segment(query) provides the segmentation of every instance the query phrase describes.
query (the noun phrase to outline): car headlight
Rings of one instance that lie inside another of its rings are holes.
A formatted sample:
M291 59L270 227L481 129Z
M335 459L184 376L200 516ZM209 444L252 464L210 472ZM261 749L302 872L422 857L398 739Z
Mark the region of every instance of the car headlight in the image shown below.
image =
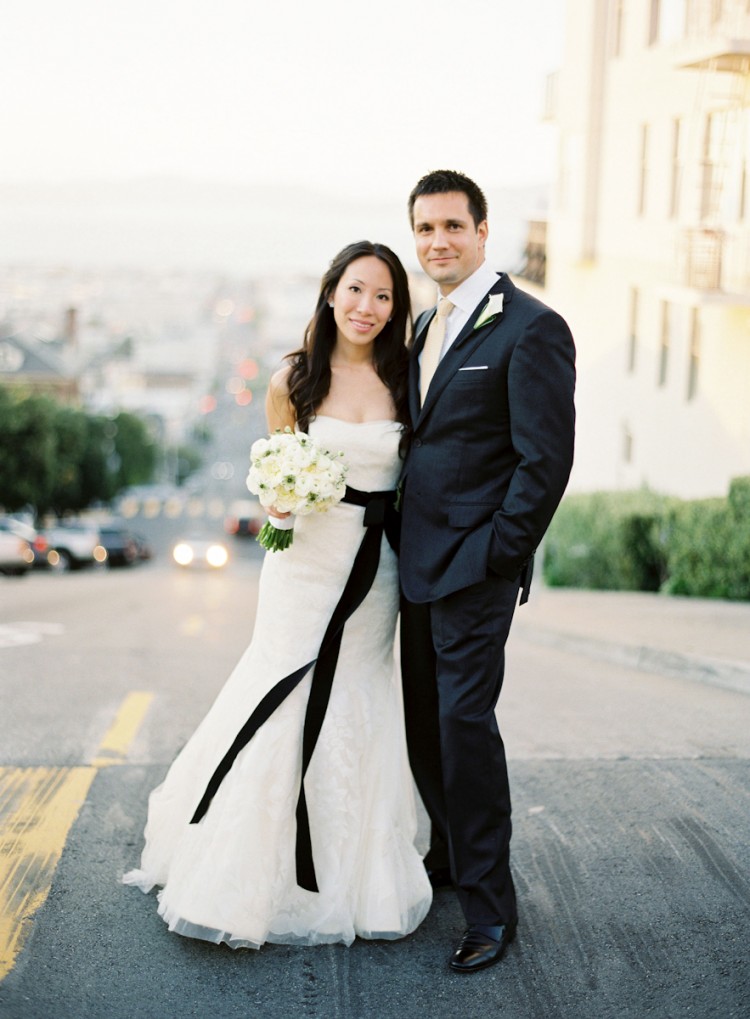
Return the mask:
M176 563L182 566L186 566L190 564L195 556L192 547L188 544L183 542L178 544L177 544L173 550L173 557Z
M223 545L216 544L209 547L206 553L206 560L209 565L216 568L220 568L227 564L228 558L228 554L226 549Z

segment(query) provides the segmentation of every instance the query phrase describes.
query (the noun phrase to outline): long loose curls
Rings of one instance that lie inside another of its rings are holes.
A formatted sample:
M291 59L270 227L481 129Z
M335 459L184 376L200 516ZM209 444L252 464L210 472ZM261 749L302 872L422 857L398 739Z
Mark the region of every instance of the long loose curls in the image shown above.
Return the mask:
M396 419L403 425L402 449L409 429L407 381L408 376L407 327L411 330L411 314L407 275L400 261L393 251L385 245L364 240L347 245L334 257L321 281L320 291L314 314L305 331L303 346L285 357L291 368L287 380L288 398L294 410L297 425L303 432L307 430L319 407L330 391L331 379L331 356L337 339L337 329L332 308L329 303L344 272L354 260L373 255L388 267L393 281L393 308L391 317L374 341L373 360L376 373L390 392L396 411Z

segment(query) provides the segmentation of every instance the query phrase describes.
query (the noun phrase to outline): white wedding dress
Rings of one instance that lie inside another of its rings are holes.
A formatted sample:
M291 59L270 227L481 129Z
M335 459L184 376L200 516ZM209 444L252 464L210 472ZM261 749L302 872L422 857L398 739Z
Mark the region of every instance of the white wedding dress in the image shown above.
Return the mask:
M415 930L431 905L431 887L415 845L416 817L413 784L407 760L400 689L393 656L398 599L397 562L384 537L378 574L362 606L347 620L327 712L305 781L313 855L319 892L299 888L295 874L295 811L300 783L302 731L312 670L242 749L199 824L188 823L212 773L261 698L281 679L315 658L364 534L362 507L342 503L325 512L296 519L293 545L284 552L266 554L261 573L258 609L252 641L210 710L150 798L141 867L122 879L147 891L160 884L158 911L173 932L235 947L259 947L265 942L292 944L351 943L355 937L396 939ZM352 423L318 415L309 432L326 449L344 452L349 486L365 491L393 489L398 478L399 426L392 422Z

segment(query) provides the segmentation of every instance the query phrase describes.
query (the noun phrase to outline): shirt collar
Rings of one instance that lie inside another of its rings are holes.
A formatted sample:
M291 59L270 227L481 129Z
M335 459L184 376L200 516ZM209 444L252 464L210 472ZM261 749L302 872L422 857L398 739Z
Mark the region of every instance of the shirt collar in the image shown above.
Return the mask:
M474 310L482 299L492 288L499 278L499 274L490 268L484 261L476 270L448 295L448 298L453 305L468 314Z

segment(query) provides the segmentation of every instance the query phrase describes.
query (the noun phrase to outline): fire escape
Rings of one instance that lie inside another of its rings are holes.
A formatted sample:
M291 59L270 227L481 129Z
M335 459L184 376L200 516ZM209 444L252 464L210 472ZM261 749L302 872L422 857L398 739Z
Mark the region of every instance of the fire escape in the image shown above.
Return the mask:
M745 0L687 0L685 41L679 48L678 66L701 74L699 93L700 114L703 119L700 170L694 224L681 230L678 245L678 265L681 285L713 295L741 296L744 304L750 293L750 138L750 8ZM726 203L728 176L734 174L735 192L730 203Z

